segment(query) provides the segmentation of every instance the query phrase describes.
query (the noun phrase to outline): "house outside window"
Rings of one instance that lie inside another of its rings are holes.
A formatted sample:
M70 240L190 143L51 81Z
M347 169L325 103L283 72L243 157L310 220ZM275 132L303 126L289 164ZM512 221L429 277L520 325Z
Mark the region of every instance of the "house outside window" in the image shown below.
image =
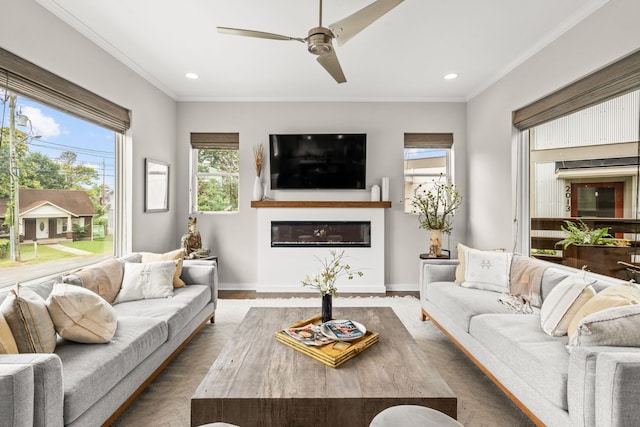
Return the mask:
M449 133L444 134L428 133L406 133L404 140L404 213L411 213L412 211L409 201L413 196L416 189L420 186L425 191L429 191L432 184L438 182L453 183L452 162L453 152L452 148L453 140L453 135Z
M239 137L237 133L191 133L191 139L192 179L190 192L191 196L191 213L222 212L237 212L239 205Z

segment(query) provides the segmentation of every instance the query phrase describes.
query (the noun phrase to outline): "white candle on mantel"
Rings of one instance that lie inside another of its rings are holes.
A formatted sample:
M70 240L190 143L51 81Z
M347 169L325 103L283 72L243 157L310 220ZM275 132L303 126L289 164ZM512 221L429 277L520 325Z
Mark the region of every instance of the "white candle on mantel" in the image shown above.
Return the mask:
M377 185L373 185L371 189L371 201L380 201L380 187Z

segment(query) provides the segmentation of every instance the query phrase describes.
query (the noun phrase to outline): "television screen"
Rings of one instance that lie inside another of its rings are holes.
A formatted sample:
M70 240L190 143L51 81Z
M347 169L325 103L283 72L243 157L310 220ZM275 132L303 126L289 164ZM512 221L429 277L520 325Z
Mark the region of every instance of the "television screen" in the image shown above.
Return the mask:
M270 139L270 167L271 189L275 190L286 189L365 189L366 183L366 134L271 134Z

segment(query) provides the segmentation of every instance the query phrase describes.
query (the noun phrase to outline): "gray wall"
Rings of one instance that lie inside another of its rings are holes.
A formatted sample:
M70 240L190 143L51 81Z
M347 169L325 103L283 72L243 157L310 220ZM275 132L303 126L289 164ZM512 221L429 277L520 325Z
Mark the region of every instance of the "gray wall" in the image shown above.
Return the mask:
M238 213L210 214L198 214L198 227L203 237L203 244L220 256L220 279L222 288L255 288L257 269L256 232L257 210L250 207L254 178L253 147L261 142L268 152L268 137L269 133L367 132L367 190L334 192L308 191L291 192L287 191L273 192L272 196L279 200L370 200L370 186L380 183L381 176L390 176L390 194L392 209L386 209L386 266L386 285L392 289L418 289L418 254L427 250L429 236L426 231L418 229L416 216L403 214L403 138L405 132L452 132L454 135L456 182L465 182L466 111L465 103L241 103L179 102L178 108L177 188L186 189L189 185L189 132L238 132L240 136L240 205ZM186 231L189 198L187 190L178 193L179 200L177 210L178 220L184 227L176 236ZM466 233L466 207L456 216L451 245L463 240Z
M470 212L467 241L472 246L488 249L498 247L520 250L523 244L521 239L514 245L517 234L513 225L517 195L515 190L517 173L515 157L517 132L511 125L512 112L640 48L640 30L638 24L640 13L640 0L611 0L606 4L506 76L467 103L468 162L467 203Z
M177 247L175 215L176 197L175 179L171 181L170 198L171 210L167 213L144 213L144 158L149 157L171 163L175 154L176 114L176 102L153 86L32 0L0 0L0 10L4 18L0 28L0 45L11 52L120 105L133 111L131 128L127 134L133 142L131 162L132 170L128 171L128 183L127 192L132 201L132 217L129 224L133 250L166 250ZM175 177L175 169L170 172Z

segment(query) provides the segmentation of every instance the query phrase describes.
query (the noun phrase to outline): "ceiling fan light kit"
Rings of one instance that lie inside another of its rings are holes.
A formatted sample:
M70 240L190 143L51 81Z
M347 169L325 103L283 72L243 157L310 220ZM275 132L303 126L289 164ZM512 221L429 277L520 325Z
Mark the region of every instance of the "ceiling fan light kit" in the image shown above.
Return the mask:
M319 0L319 25L309 30L307 38L298 38L260 31L223 27L217 27L218 32L225 34L285 41L292 40L306 43L309 52L317 56L317 60L334 79L338 83L347 82L332 44L332 40L336 38L341 46L360 32L399 4L405 0L378 0L343 19L331 25L327 28L322 26L322 0Z

